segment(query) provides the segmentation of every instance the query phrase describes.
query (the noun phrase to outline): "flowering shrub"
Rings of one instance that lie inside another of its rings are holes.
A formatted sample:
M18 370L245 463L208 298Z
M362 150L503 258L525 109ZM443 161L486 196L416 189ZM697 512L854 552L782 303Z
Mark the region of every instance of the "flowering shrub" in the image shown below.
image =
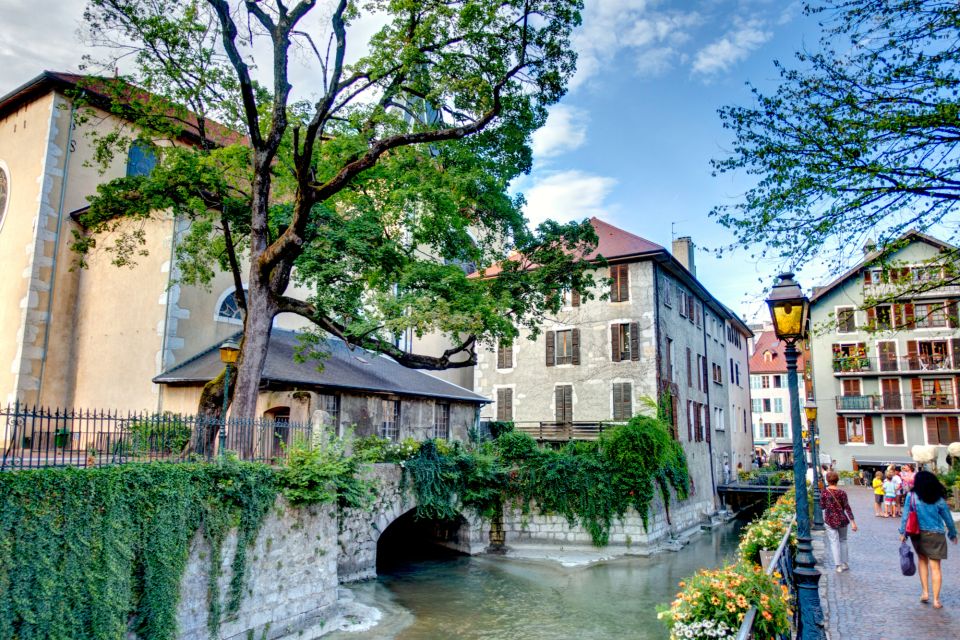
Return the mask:
M750 524L743 531L739 545L739 553L742 560L754 563L760 563L759 552L762 549L776 550L788 528L790 520L793 516L796 508L794 495L789 493L780 497L761 517ZM792 549L796 547L796 534L792 532L789 543Z
M396 442L374 435L358 438L353 443L353 454L363 462L377 463L386 462L401 463L415 456L420 448L420 443L409 437L400 442Z
M758 611L754 627L754 638L774 638L781 634L789 632L790 604L789 590L778 582L779 575L768 576L756 565L741 562L715 570L702 570L686 581L679 584L682 590L668 608L662 608L657 616L670 628L670 640L720 638L733 638L749 608L754 605Z

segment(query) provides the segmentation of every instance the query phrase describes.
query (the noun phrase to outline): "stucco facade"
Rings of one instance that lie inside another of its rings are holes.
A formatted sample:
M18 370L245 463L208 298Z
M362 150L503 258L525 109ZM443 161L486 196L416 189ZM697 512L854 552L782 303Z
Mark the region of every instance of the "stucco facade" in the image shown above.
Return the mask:
M854 459L860 462L909 461L911 447L915 445L939 445L939 461L943 463L947 444L960 439L960 396L960 337L956 309L960 288L954 285L910 292L911 283L924 281L947 245L920 234L907 234L908 243L888 259L888 267L871 264L869 258L836 281L816 291L811 306L813 376L817 403L821 450L835 458L838 468L851 469ZM878 297L893 297L876 306Z

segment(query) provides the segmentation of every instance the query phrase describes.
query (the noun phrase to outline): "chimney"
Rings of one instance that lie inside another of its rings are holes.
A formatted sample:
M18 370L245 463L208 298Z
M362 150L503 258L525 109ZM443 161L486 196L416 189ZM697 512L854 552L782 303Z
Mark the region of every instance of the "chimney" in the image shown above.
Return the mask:
M696 271L694 261L694 245L690 236L684 236L673 239L672 246L672 255L696 278Z

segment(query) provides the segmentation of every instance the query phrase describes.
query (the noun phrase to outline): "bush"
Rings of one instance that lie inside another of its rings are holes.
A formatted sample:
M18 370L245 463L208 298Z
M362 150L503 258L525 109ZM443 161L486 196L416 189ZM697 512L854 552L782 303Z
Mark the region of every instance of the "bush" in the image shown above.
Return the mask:
M353 441L353 453L361 462L374 463L399 463L404 462L416 454L420 447L420 443L409 437L398 443L375 435L358 438Z
M520 461L535 457L541 452L535 440L529 435L522 432L508 431L496 438L494 445L500 457L505 461L509 463Z
M159 413L137 419L127 424L127 431L129 438L126 453L134 455L144 455L150 453L170 454L182 452L190 441L192 434L192 428L180 415L169 412Z
M514 432L514 423L510 421L492 421L487 424L490 432L490 437L495 440L505 433Z
M358 458L345 455L343 440L333 437L328 441L313 445L308 442L296 442L288 451L286 466L281 470L279 475L282 494L294 505L329 503L336 501L340 507L364 507L372 501L372 485L358 478L359 467Z

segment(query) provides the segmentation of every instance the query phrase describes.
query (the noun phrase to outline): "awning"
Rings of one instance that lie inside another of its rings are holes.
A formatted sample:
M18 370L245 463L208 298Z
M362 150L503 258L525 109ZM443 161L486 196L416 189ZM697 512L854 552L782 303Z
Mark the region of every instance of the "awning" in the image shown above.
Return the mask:
M793 446L779 446L772 449L770 453L793 453Z
M873 466L887 466L891 464L898 465L906 465L904 464L917 465L916 461L906 457L892 457L888 458L869 458L867 459L853 458L858 465Z

